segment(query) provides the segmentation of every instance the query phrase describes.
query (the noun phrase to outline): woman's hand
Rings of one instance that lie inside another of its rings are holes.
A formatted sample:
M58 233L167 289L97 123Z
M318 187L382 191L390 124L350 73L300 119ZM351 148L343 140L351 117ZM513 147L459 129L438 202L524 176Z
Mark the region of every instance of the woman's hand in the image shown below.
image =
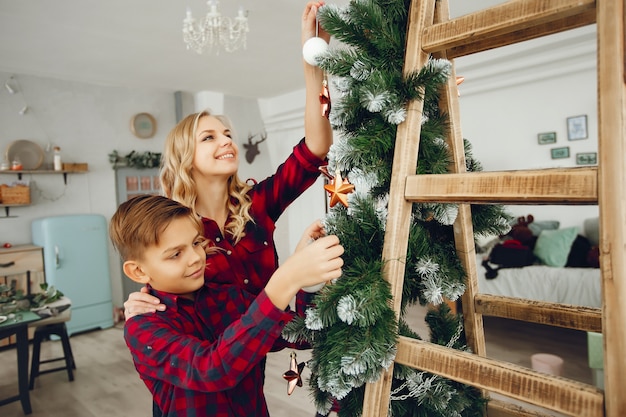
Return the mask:
M325 114L322 110L320 104L320 96L325 78L322 69L316 66L310 65L303 57L303 61L306 95L304 124L305 138L305 142L309 150L320 159L326 158L328 152L333 142L333 132L329 121ZM325 1L309 1L305 7L302 17L301 37L302 45L311 38L317 36L329 43L331 36L320 25L318 28L316 17L319 8L325 5Z
M315 285L324 282L330 281L339 278L342 272L343 261L341 257L344 253L344 249L336 235L321 237L311 243L301 250L293 254L281 267L289 268L288 270L292 279L299 287Z
M314 241L326 235L326 233L321 222L322 221L317 220L306 228L301 238L296 247L294 253L302 249Z
M167 307L163 304L161 304L159 299L149 294L147 287L143 286L139 292L134 292L130 294L128 300L124 304L124 316L126 320L134 316L149 313L154 313L157 311L164 311Z
M302 18L302 26L301 40L303 45L309 39L316 36L321 38L328 43L330 42L330 35L321 26L317 27L317 21L316 16L319 8L325 5L325 1L310 1L305 7Z

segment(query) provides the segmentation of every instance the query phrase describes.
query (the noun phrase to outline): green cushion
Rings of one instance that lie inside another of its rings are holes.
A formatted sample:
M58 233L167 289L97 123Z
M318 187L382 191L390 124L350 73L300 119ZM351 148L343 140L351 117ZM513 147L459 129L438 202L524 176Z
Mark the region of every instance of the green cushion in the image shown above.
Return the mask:
M574 227L555 230L542 230L537 239L533 252L543 263L549 266L562 267L566 265L569 253L573 242L578 234L578 229Z

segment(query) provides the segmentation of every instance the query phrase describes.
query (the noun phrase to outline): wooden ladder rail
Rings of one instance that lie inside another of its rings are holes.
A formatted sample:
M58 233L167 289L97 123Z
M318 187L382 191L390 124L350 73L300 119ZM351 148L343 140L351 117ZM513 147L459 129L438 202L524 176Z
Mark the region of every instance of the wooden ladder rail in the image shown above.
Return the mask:
M425 342L401 338L396 362L434 373L490 391L500 393L572 415L619 417L626 414L626 400L618 392L626 380L625 366L622 359L626 352L626 334L620 332L626 322L626 306L619 303L619 298L626 295L626 261L624 257L626 230L626 212L620 203L626 200L626 170L624 142L626 105L624 43L624 0L598 0L510 1L501 5L452 20L445 20L448 14L447 0L440 0L435 9L434 0L422 2L415 0L410 9L405 72L418 69L426 63L425 53L437 53L449 59L598 22L598 81L599 167L597 173L587 169L555 173L567 184L582 188L576 193L556 198L538 193L531 199L516 200L514 190L498 179L487 180L493 203L592 204L596 201L600 207L600 249L604 299L601 319L598 310L580 311L579 307L530 302L503 297L492 298L476 294L476 271L473 242L470 247L471 217L467 217L469 203L485 203L485 178L490 174L463 174L459 152L462 147L455 86L450 81L446 92L451 118L450 142L454 160L453 172L463 176L446 182L447 187L454 188L458 181L471 181L477 189L461 191L454 199L460 203L459 217L455 225L457 249L468 274L468 290L463 303L469 342L478 356L468 354ZM597 331L601 324L605 338L605 402L601 391L591 386L535 373L528 369L484 358L484 335L482 331L482 317L484 313L509 318L536 316L539 323L548 319L561 326ZM417 184L411 193L410 181L420 184L425 177L438 181L437 176L412 176L417 162L422 103L411 103L406 121L398 128L383 258L387 260L384 275L391 283L395 311L399 312L408 232L403 225L408 224L411 204L423 196L426 190ZM393 367L376 383L366 385L364 416L387 416ZM494 408L519 416L531 414L517 408L495 403ZM554 185L555 179L543 171L533 171L530 175ZM451 197L432 197L426 201L447 202ZM438 21L433 22L436 8Z

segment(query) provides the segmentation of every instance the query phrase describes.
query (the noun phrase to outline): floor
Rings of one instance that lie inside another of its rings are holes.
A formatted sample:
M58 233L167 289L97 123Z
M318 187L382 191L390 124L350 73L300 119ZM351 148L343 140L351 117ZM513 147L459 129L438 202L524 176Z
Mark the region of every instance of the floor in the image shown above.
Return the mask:
M151 398L147 390L136 374L129 354L123 341L123 331L121 326L72 336L71 341L77 365L74 382L68 382L66 372L56 372L39 376L31 393L32 417L149 417L151 413ZM530 355L539 352L553 353L564 358L563 376L587 383L592 383L592 375L587 363L586 334L582 332L491 318L484 318L488 356L530 367ZM291 396L287 395L287 385L281 376L289 365L289 350L269 354L268 359L265 390L272 417L313 417L315 413L305 386L297 389ZM16 394L16 358L14 349L1 349L0 354L0 399ZM428 337L427 328L422 319L425 309L417 307L410 312L412 325L424 339ZM24 416L19 401L0 407L0 417ZM42 346L42 355L54 355L61 352L60 341L47 341ZM298 352L298 362L309 359L307 351ZM305 380L308 375L305 369Z

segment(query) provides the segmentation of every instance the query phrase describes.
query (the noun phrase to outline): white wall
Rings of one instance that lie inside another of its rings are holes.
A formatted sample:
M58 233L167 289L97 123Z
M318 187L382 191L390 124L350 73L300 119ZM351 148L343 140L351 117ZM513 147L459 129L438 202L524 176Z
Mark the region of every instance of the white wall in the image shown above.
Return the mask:
M513 170L535 168L574 167L576 152L598 152L595 25L541 39L461 58L456 61L456 74L466 78L460 86L460 108L462 133L473 145L474 155L482 164L485 171ZM515 216L533 214L536 220L561 220L561 226L581 226L585 218L598 215L597 206L509 206L510 210ZM566 117L588 115L588 139L571 141L567 139ZM537 133L557 132L556 144L538 145ZM570 157L563 159L551 159L550 148L570 147Z
M300 90L270 99L259 100L259 107L268 135L272 140L267 142L271 158L271 166L275 169L291 152L294 145L304 137L304 112L305 94L304 90ZM320 176L317 182L313 185L290 206L279 220L275 234L275 240L279 258L283 260L292 252L300 238L304 228L317 219L323 218L325 211L325 203L326 193L323 188L323 180Z

